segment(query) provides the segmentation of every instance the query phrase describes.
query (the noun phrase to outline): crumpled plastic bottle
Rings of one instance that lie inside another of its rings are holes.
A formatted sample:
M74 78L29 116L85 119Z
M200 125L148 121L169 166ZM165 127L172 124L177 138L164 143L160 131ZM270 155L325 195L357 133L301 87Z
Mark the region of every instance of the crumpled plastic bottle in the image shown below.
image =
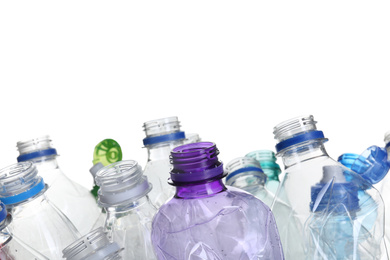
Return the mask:
M170 152L174 147L196 140L197 136L193 134L188 140L184 132L180 130L180 123L177 117L168 117L145 122L143 126L146 136L143 140L143 143L148 151L148 160L144 170L145 177L147 176L153 187L152 191L150 192L149 197L156 208L158 208L174 195L175 189L171 186L167 182L169 176L170 164L169 158Z
M278 232L272 212L265 204L253 196L232 187L226 188L221 179L225 176L222 163L218 159L218 151L214 143L206 142L201 142L181 146L173 149L171 153L173 168L171 172L171 184L176 187L176 195L161 207L153 220L152 229L152 241L158 259L271 259L284 259Z
M29 246L22 243L19 239L15 237L9 232L7 227L12 221L12 216L8 213L4 204L0 201L0 260L23 260L27 259L42 260L46 260L50 259L41 254Z
M157 210L149 200L148 193L152 190L152 186L148 181L147 177L143 175L142 170L136 161L130 160L125 160L108 165L98 171L95 178L97 185L101 187L98 192L98 203L106 212L101 214L105 216L104 229L108 234L109 239L119 244L124 250L122 254L124 259L135 259L152 260L156 259L151 242L151 226L153 217Z
M227 185L241 189L253 195L270 207L273 201L274 195L269 192L264 186L266 182L267 177L261 168L260 164L255 159L247 157L238 157L229 162L226 166L227 177L226 178L226 185Z
M0 199L6 206L13 218L12 222L7 227L8 231L22 242L39 252L50 259L61 259L62 255L61 253L62 249L73 241L80 237L79 233L67 217L46 198L46 193L48 186L39 175L35 166L32 162L28 161L15 164L0 170Z
M267 176L266 186L267 190L271 192L274 196L280 183L279 176L281 172L280 166L276 163L276 158L274 152L273 152L269 150L257 150L259 151L254 151L247 154L244 156L256 159L260 164L261 167L263 171Z
M100 259L109 260L121 260L122 258L120 254L123 250L116 242L112 242L108 239L106 231L104 233L102 226L90 232L74 242L68 246L63 250L63 258L67 260L102 260Z
M313 116L304 116L285 121L274 128L275 139L279 140L276 146L277 155L282 157L285 168L285 175L275 196L272 210L276 210L282 206L288 205L291 210L290 214L281 215L275 214L285 254L286 259L379 259L383 253L380 247L384 233L384 205L379 193L371 184L359 175L330 158L327 154L323 143L327 141L322 131L317 130ZM358 195L359 191L365 191L369 196L362 200Z
M56 149L52 147L50 136L43 136L38 138L18 142L17 146L20 154L17 158L18 162L33 161L40 174L44 179L46 184L48 184L49 188L46 195L54 205L60 209L72 222L80 232L82 235L90 231L98 216L100 211L96 204L96 201L90 192L86 188L70 179L63 173L58 164L56 158L58 155Z

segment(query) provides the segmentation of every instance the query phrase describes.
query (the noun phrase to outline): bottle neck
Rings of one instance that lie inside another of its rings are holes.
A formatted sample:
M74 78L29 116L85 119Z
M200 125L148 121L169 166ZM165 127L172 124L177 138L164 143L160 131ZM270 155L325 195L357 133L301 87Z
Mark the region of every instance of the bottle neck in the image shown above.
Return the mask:
M312 159L323 156L328 156L322 141L314 140L313 140L309 142L302 145L302 144L295 145L288 148L288 150L284 151L282 155L282 159L286 169L296 164L304 162L304 161Z
M105 208L108 215L113 216L115 216L115 214L122 213L126 213L133 210L138 209L146 205L150 204L150 201L147 195L133 201L114 206Z
M150 161L165 160L169 160L169 156L172 149L178 146L183 144L184 139L180 139L178 140L172 141L150 145L146 146L146 147L148 151L148 162Z
M176 191L175 198L182 199L194 199L213 196L214 195L223 191L227 190L226 186L223 183L221 179L220 179L209 182L198 184L193 184L186 186L176 186Z
M40 157L36 158L31 160L37 168L38 172L48 171L57 169L59 168L58 163L56 159L56 155L52 155L54 156Z

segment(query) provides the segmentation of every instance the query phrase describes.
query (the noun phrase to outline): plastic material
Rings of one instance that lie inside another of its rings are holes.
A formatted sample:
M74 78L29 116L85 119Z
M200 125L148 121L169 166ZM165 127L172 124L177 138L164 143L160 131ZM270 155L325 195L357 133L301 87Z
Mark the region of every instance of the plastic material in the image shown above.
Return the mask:
M60 259L62 249L71 242L78 238L79 234L73 225L60 210L54 207L46 197L45 193L47 189L47 185L40 192L25 199L17 202L8 204L7 207L13 217L13 221L9 224L7 228L14 238L18 238L20 242L38 251L50 259ZM0 200L6 199L13 196L23 193L28 189L31 189L43 182L35 166L32 162L22 162L0 170Z
M100 211L96 205L96 201L90 192L84 187L68 178L61 170L56 159L57 154L46 155L43 151L55 150L52 146L51 140L49 136L44 136L39 138L18 142L17 145L20 155L21 156L37 153L43 155L30 159L34 163L40 174L48 185L50 187L46 193L46 195L52 203L62 211L72 222L80 232L81 234L85 234L91 230L93 224L99 215Z
M202 142L180 146L173 149L171 153L173 168L171 172L171 179L176 188L176 196L161 206L153 221L152 232L153 245L158 259L283 259L283 253L273 215L267 206L253 196L232 187L228 189L223 184L221 179L226 175L222 172L212 177L208 171L212 169L219 169L222 165L217 156L219 152L214 144L209 142ZM177 175L184 175L179 182L174 181ZM199 176L195 179L193 175Z
M268 191L264 186L268 177L263 173L259 163L255 159L248 157L239 157L229 162L226 166L226 170L228 174L226 178L226 184L246 191L250 193L259 199L263 202L270 207L272 203L274 195Z
M67 247L63 251L63 258L70 260L102 260L100 259L109 260L118 260L123 258L119 255L122 250L116 242L110 242L106 234L101 227L90 232Z
M106 213L101 213L105 217L104 224L104 230L108 232L109 240L117 242L120 246L125 248L123 255L123 259L141 259L150 260L155 258L150 238L151 226L152 219L157 210L151 203L147 195L151 191L152 186L147 180L146 176L143 176L141 168L136 161L124 160L107 166L98 171L96 175L96 182L100 187L98 194L99 196L98 202L100 206L104 208Z
M279 180L279 176L281 172L280 166L276 163L276 158L274 152L273 152L269 150L257 150L259 151L254 151L244 156L248 157L253 158L259 162L261 167L263 171L267 176L266 188L269 191L273 194L275 194L279 185L280 181Z
M383 202L378 192L361 176L331 159L327 154L323 142L327 139L310 134L310 132L317 132L315 119L311 116L293 118L278 125L274 128L275 139L281 142L286 142L290 138L303 135L312 136L279 151L286 169L284 178L276 194L272 209L275 212L287 206L291 209L289 214L275 214L286 258L291 259L380 259L384 253L380 247L384 233L383 224L384 209Z
M4 204L0 202L0 259L9 260L23 260L27 259L42 260L46 260L50 259L41 254L32 248L20 242L17 238L12 236L9 232L7 227L12 221L12 215L8 214Z
M176 139L167 140L156 143L146 145L148 152L148 160L144 170L144 175L147 176L153 187L152 191L148 195L151 201L156 208L158 208L170 198L173 196L175 191L173 187L168 184L169 173L170 169L170 161L169 157L171 149L182 144L185 140L183 134L178 134ZM180 124L177 117L169 117L146 122L143 126L146 134L146 139L173 134L181 133Z

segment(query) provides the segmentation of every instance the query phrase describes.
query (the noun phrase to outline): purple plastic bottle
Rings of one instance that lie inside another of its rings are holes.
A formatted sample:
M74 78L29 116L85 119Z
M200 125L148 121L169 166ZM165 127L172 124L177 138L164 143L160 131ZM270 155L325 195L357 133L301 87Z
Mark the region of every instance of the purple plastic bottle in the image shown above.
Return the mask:
M226 176L223 170L223 164L218 159L219 152L215 144L210 142L201 142L184 145L174 148L171 153L171 162L173 166L171 173L171 185L176 186L176 196L161 206L152 223L152 242L158 259L235 259L284 259L282 247L273 214L267 206L252 195L231 187L227 189L221 179Z

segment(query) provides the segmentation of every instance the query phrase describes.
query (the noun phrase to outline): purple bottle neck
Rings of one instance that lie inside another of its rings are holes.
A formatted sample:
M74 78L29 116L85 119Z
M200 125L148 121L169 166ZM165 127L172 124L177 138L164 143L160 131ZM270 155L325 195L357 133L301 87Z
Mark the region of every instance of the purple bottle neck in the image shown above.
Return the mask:
M219 152L215 144L210 142L198 142L184 145L174 148L171 153L171 162L173 166L171 173L171 184L176 186L176 198L189 199L207 197L226 190L226 188L221 179L226 176L223 170L223 164L219 161L217 156Z

